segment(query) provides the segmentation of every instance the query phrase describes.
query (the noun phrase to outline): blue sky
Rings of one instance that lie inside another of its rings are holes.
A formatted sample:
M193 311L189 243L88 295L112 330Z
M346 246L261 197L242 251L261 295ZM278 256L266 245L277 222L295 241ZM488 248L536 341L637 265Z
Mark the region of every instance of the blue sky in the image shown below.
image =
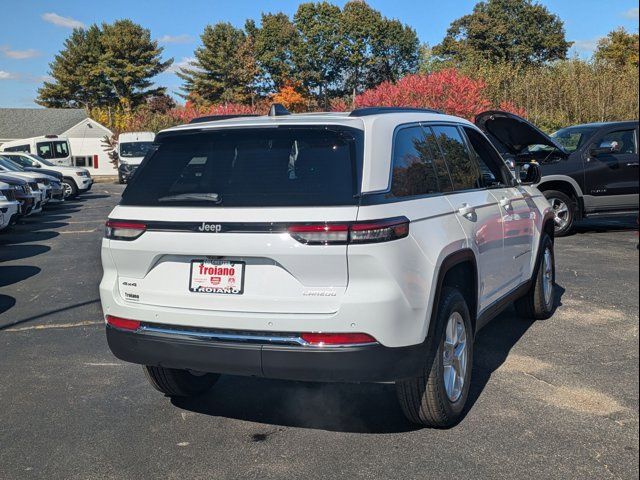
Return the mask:
M105 3L65 0L49 1L27 0L3 0L4 16L0 33L0 107L33 107L37 89L47 76L49 63L60 49L73 27L112 21L121 18L129 18L150 29L152 34L165 48L165 57L173 57L177 66L192 57L194 49L199 45L199 35L207 24L225 20L241 28L247 18L259 19L260 12L283 11L292 15L301 1L287 0L192 0L179 2L162 0L153 1L111 0ZM568 40L575 41L574 51L582 56L590 56L598 39L620 25L632 32L638 32L638 2L634 0L545 0L541 2L564 21ZM415 28L421 41L433 45L439 43L451 21L472 11L475 1L467 0L369 0L368 3L388 17L397 18ZM168 72L157 77L157 84L168 87L169 93L177 92L181 83L174 73ZM343 6L344 0L332 2Z

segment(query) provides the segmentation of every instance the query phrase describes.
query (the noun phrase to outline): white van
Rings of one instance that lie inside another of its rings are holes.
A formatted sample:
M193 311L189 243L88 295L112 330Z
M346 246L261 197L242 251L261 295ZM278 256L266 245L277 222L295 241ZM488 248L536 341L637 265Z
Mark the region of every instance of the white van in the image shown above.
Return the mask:
M118 138L118 142L117 151L119 159L118 175L120 183L127 183L131 176L142 161L144 157L151 148L155 138L155 133L151 132L129 132L120 134Z
M69 140L65 137L54 135L46 135L44 136L34 137L6 142L0 146L0 151L13 152L26 152L34 154L49 161L58 166L72 166L71 150Z

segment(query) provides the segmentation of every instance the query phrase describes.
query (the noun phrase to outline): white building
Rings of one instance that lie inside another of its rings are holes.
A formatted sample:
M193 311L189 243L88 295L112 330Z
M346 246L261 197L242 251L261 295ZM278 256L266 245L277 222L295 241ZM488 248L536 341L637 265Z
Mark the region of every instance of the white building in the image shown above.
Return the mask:
M46 135L56 135L69 138L73 164L77 166L88 168L92 176L109 175L117 175L117 171L111 162L102 144L103 137L112 135L111 131L99 123L89 118L85 110L81 109L12 108L11 108L0 108L0 145L8 141Z

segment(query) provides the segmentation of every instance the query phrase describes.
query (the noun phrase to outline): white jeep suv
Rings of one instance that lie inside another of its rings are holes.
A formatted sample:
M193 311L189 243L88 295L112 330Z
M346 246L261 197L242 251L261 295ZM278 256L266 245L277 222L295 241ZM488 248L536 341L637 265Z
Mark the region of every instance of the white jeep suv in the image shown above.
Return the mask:
M527 318L548 318L554 311L553 212L540 191L515 179L484 133L466 120L427 110L392 108L367 108L345 113L291 115L275 105L268 117L210 119L165 130L156 137L155 151L146 158L108 219L102 247L103 277L100 290L109 346L117 358L143 365L153 387L170 396L198 395L209 389L222 373L294 380L352 382L395 382L403 411L412 422L433 426L451 426L460 419L469 392L475 333L512 301ZM529 183L535 182L540 170L532 164Z

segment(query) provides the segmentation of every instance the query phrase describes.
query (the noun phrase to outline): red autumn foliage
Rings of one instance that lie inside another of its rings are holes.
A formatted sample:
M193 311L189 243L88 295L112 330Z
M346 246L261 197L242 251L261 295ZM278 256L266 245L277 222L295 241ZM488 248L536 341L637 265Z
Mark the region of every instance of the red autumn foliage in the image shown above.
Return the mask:
M253 114L258 113L256 108L247 105L230 103L207 106L196 106L187 101L184 107L176 107L168 112L171 117L180 123L187 123L194 118L211 115Z
M429 74L419 74L407 75L395 83L385 82L356 96L354 107L381 106L399 106L437 109L449 114L472 120L479 113L492 108L491 102L485 97L485 83L481 80L471 78L462 74L458 70L451 68ZM497 108L512 112L522 116L526 115L525 111L509 102L503 102ZM346 105L342 102L336 102L331 106L334 111L343 110Z

